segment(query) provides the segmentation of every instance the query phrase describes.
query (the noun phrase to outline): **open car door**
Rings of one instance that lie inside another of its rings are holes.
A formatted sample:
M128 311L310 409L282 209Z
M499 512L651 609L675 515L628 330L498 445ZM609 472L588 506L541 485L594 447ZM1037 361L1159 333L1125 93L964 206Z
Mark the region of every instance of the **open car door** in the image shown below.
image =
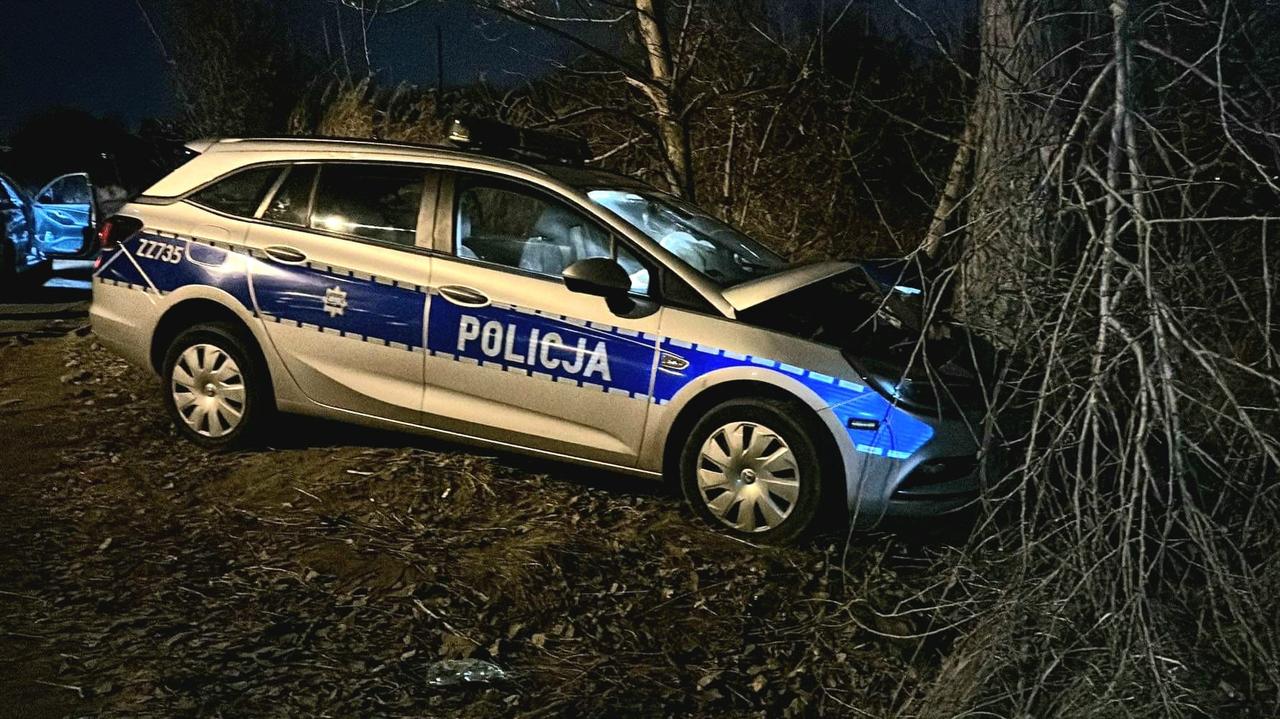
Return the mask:
M32 207L36 226L36 241L45 257L89 259L98 249L93 236L93 228L96 218L93 186L87 173L70 173L55 178L37 193Z

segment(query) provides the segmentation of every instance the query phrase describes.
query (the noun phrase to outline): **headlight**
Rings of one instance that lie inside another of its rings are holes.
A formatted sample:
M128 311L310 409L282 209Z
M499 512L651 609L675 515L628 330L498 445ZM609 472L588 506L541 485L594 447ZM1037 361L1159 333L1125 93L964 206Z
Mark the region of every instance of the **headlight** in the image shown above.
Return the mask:
M921 367L908 374L901 368L884 361L860 357L845 351L844 355L851 365L869 385L893 404L935 415L941 413L943 405L931 380L923 371Z

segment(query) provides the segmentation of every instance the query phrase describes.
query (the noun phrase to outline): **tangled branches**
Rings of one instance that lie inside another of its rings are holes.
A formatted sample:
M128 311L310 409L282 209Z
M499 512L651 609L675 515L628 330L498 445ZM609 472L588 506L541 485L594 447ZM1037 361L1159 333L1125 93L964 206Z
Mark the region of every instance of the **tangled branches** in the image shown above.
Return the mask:
M1076 42L1055 52L1076 62L1064 85L1024 88L1039 109L1036 138L1054 130L1056 143L1027 148L1030 157L1004 156L979 163L968 226L997 234L1034 213L1042 222L1032 237L1000 245L1019 277L1000 277L1006 292L981 318L1000 328L1013 361L995 393L991 441L986 459L988 517L963 556L941 563L954 579L939 591L938 622L966 627L933 684L908 699L904 713L934 716L981 712L1004 716L1114 716L1271 715L1280 703L1279 567L1280 365L1273 314L1275 249L1277 144L1274 41L1257 33L1277 20L1275 9L1246 3L1112 3L1073 20ZM1041 169L1025 196L1007 197L1010 169L1023 170L1029 160ZM1053 18L1032 12L1022 30ZM1005 200L990 200L995 185L1005 188ZM992 236L974 233L969 242L980 246ZM986 271L970 261L959 273Z

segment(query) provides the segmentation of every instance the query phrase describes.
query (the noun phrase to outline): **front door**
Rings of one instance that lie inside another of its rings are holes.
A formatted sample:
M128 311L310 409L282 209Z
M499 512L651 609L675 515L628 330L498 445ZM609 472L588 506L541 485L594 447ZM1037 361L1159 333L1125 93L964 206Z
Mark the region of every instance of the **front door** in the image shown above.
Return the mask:
M36 238L42 252L48 256L75 257L87 254L90 235L85 231L93 223L93 190L87 173L71 173L55 178L37 193L33 206L36 223Z
M426 293L432 258L420 244L419 219L429 215L425 204L434 201L434 192L427 192L428 173L421 167L338 163L294 165L261 209L247 239L253 250L251 281L255 308L287 370L309 399L328 407L414 424L420 422Z
M595 221L541 191L498 180L463 174L454 183L452 207L441 207L436 224L452 234L450 255L436 258L432 269L423 414L428 424L492 440L626 466L634 465L640 449L656 357L656 336L661 312L640 293L627 317L616 315L602 298L569 292L559 274L571 262L593 256L612 256L622 248ZM630 265L641 271L633 256L628 253Z

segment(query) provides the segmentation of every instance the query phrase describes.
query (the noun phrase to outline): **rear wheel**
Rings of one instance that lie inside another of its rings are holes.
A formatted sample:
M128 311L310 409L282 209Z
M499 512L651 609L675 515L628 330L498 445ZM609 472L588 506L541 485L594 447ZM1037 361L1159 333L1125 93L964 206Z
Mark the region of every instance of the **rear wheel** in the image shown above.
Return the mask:
M686 441L680 459L680 479L684 495L696 513L713 525L734 535L750 540L780 543L795 541L816 526L827 480L820 454L810 432L814 430L801 420L808 409L792 403L768 399L734 399L716 406L696 423Z
M169 413L180 433L199 445L213 450L248 445L274 407L265 368L251 349L250 341L236 326L222 323L211 323L194 326L180 333L169 346L161 371L163 398Z

